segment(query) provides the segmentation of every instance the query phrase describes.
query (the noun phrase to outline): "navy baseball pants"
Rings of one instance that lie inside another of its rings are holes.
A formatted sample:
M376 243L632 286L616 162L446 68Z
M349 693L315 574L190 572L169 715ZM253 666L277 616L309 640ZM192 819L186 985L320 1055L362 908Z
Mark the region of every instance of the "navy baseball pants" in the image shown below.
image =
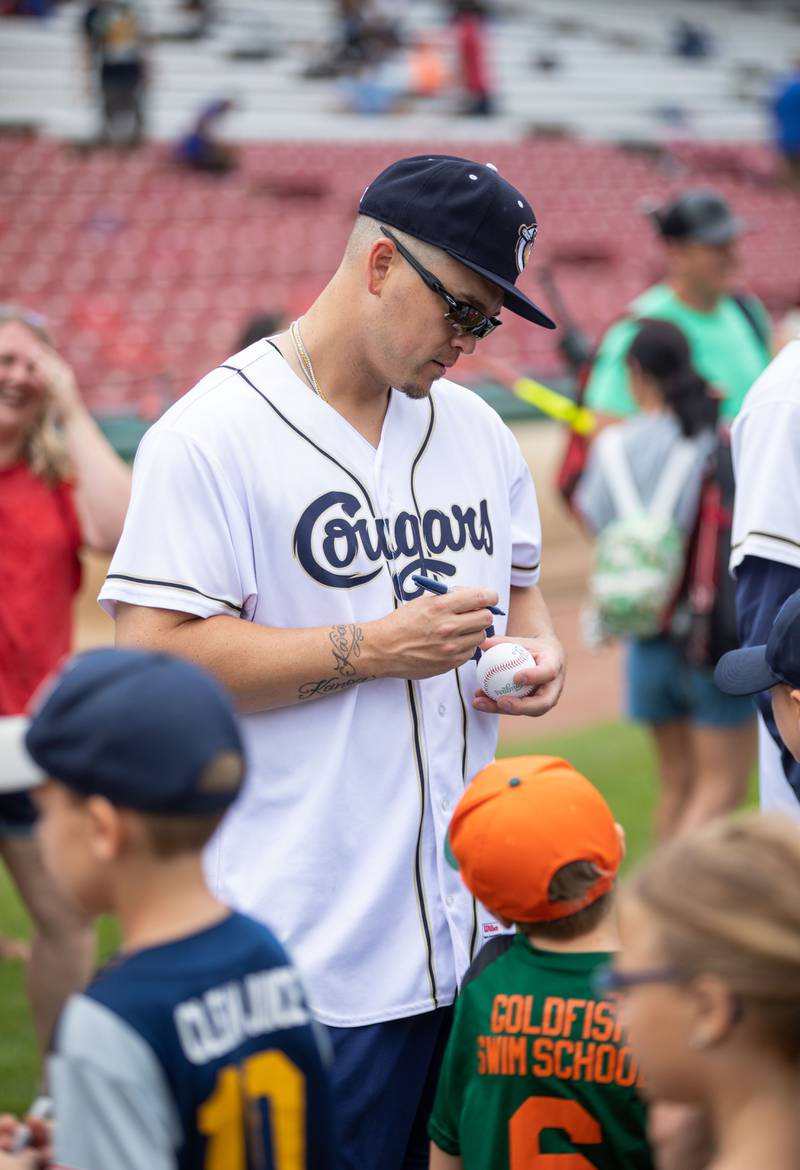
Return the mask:
M362 1027L328 1029L334 1052L332 1076L335 1110L338 1120L341 1170L424 1170L428 1165L428 1147L427 1122L432 1109L438 1076L452 1021L452 1006L416 1016Z

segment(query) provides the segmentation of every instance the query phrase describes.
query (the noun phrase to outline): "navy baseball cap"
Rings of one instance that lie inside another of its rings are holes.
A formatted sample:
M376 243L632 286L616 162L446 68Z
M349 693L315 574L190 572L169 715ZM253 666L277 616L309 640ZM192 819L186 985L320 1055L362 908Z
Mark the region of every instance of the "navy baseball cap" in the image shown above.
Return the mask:
M504 306L517 315L551 330L556 323L514 285L525 267L537 233L537 220L529 203L517 189L499 175L495 167L448 155L422 155L401 159L383 170L366 189L359 204L359 212L437 247L502 289Z
M164 654L105 648L78 654L38 692L33 716L0 719L0 793L32 788L52 777L83 796L102 795L115 805L144 812L201 816L223 810L231 804L241 787L245 768L243 748L232 704L224 689L207 673L191 663Z
M695 242L716 246L728 244L746 229L746 222L734 215L728 203L720 193L709 189L697 189L684 192L673 201L651 213L662 237L678 241Z
M714 681L722 692L735 695L751 695L767 690L779 683L783 683L793 688L800 688L800 589L786 600L776 616L766 644L730 651L719 660L714 673Z

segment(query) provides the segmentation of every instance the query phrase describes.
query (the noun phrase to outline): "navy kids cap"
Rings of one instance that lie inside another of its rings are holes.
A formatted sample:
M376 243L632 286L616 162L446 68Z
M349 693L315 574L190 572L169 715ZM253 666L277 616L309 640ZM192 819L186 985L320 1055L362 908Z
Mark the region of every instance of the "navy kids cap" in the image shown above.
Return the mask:
M0 793L35 787L50 777L83 795L102 795L117 806L146 812L198 815L224 810L236 798L244 775L243 747L232 705L222 686L194 664L163 654L105 648L77 655L40 692L33 716L0 719Z
M714 681L722 692L735 695L749 695L764 691L780 683L796 688L800 687L800 589L786 600L776 616L766 644L730 651L719 660L714 675Z
M382 171L365 190L359 206L359 212L439 248L503 290L503 305L515 314L552 330L556 323L515 286L532 249L537 230L535 213L523 195L500 175L492 164L480 164L458 157L446 155L420 155L399 160Z
M689 242L697 242L715 246L728 244L746 229L745 222L734 215L728 203L721 194L713 190L696 189L684 192L673 201L651 213L660 233L664 238Z

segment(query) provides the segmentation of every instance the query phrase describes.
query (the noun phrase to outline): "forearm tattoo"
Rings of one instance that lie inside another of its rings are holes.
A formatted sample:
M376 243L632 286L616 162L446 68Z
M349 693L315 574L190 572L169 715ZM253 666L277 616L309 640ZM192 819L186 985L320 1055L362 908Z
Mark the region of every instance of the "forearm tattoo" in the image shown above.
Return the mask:
M332 627L328 634L332 649L334 677L326 678L302 684L298 690L298 698L301 702L308 699L336 694L375 677L373 676L358 676L355 660L360 657L360 647L364 637L362 629L354 624L342 624Z

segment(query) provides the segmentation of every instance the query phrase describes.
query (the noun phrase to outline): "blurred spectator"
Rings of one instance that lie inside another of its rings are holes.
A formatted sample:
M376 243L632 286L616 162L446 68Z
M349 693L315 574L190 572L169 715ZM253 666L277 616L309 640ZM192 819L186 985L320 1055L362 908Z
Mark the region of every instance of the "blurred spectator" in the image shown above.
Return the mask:
M426 99L440 96L448 80L448 71L439 45L435 37L429 34L420 34L413 43L410 56L410 89L413 97Z
M193 19L192 32L193 37L198 38L207 35L214 18L214 0L184 0L182 7Z
M3 0L0 4L0 16L6 15L21 16L45 17L49 15L54 6L54 0Z
M486 9L481 0L454 0L453 15L460 80L464 95L463 114L485 116L494 113L494 102L488 64L488 39L486 25Z
M737 264L737 244L746 225L734 215L726 200L714 190L686 191L651 215L663 245L666 268L664 279L641 294L602 339L587 387L586 404L606 416L623 417L635 412L625 358L641 317L670 320L687 336L696 369L722 393L721 419L729 422L736 416L746 392L767 364L770 356L770 324L765 309L754 296L732 296L731 285Z
M386 63L380 60L372 61L364 60L357 63L349 75L342 78L340 83L344 108L349 112L365 115L379 115L393 113L402 102L405 95L397 86L393 85L387 72Z
M794 63L792 73L782 78L776 88L771 103L775 136L775 147L782 160L788 180L795 185L800 185L800 57Z
M97 78L101 100L102 138L107 143L132 146L139 143L143 135L143 101L147 72L144 32L138 11L130 0L96 0L85 8L83 25L88 71Z
M630 523L630 515L621 509L625 495L617 481L621 464L641 510L651 517L657 498L664 502L664 481L681 469L668 508L670 522L683 538L684 556L695 525L706 464L716 445L715 431L719 402L708 382L695 371L685 335L669 321L641 320L626 359L638 415L602 432L591 446L587 467L575 494L575 506L592 533L612 532L611 526ZM656 816L656 835L660 840L735 808L742 801L755 752L755 723L750 700L723 694L713 682L711 666L701 667L689 662L683 654L681 632L671 612L653 633L627 638L626 668L629 718L648 725L656 752L660 785ZM633 549L618 548L620 595L637 570L652 575L657 571L653 543L645 543L645 529L641 526L642 559L636 562Z
M690 59L701 59L711 56L713 52L713 40L708 31L701 26L686 19L681 19L676 22L672 32L672 50L675 55Z
M215 99L203 108L190 131L179 140L172 155L176 162L190 169L220 174L226 173L235 168L237 164L236 153L232 147L219 141L214 135L220 119L235 106L231 99Z
M72 627L72 602L80 582L79 550L84 544L109 553L118 541L129 497L130 473L102 435L83 404L72 371L52 348L40 317L0 305L0 579L3 583L3 603L0 607L0 715L22 714L36 689L70 651ZM34 922L27 982L40 1049L45 1051L63 999L87 980L93 962L93 935L86 920L64 902L44 869L33 833L34 811L27 793L0 796L0 853Z
M286 328L286 321L284 313L278 310L274 310L256 314L247 321L235 345L235 351L238 352L248 347L263 338L269 338Z
M350 62L375 61L400 44L400 36L394 7L379 0L337 0L339 20L340 49L343 59Z

